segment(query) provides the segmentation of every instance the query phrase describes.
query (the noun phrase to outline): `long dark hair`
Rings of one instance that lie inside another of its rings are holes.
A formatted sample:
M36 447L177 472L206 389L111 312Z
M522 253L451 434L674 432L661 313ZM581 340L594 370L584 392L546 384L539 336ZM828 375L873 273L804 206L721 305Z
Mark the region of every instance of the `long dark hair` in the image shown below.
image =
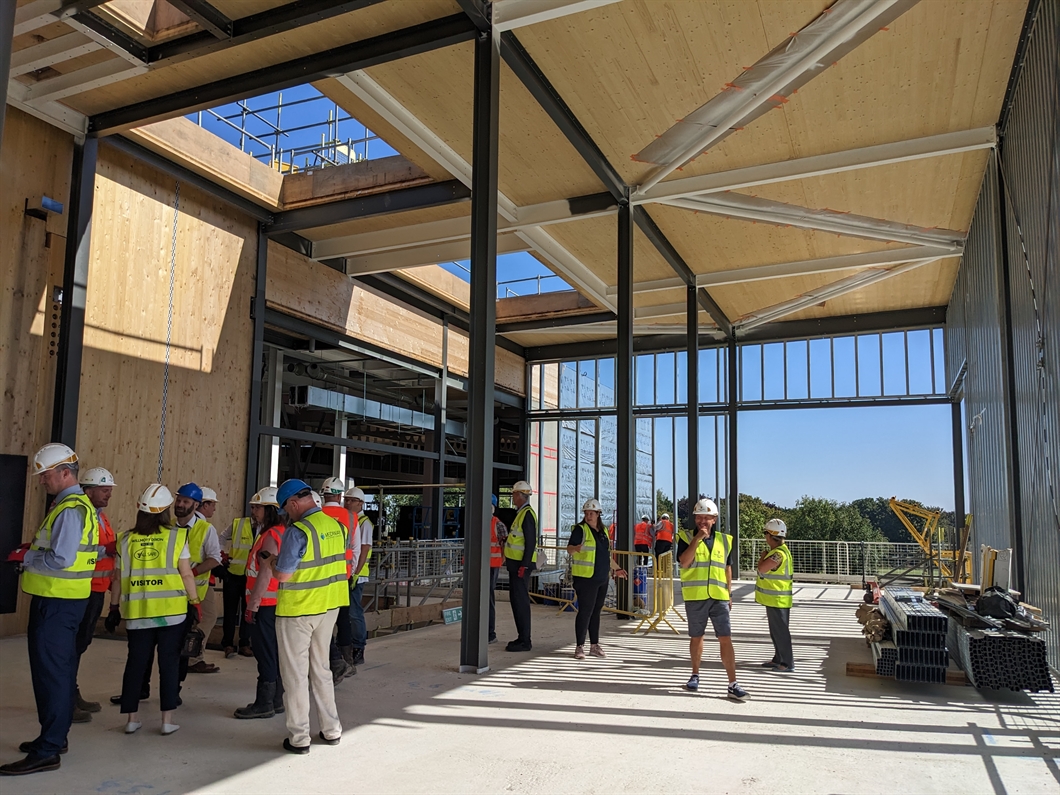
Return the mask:
M266 530L279 525L283 525L284 523L280 516L277 507L270 505L263 505L263 518L262 529Z
M165 528L171 525L171 520L170 511L168 508L159 513L150 513L142 511L137 511L136 521L132 532L141 535L151 535L159 533Z
M597 520L597 524L595 528L587 522L583 515L583 522L591 528L604 535L607 536L608 532L607 528L603 521L602 513L598 513Z

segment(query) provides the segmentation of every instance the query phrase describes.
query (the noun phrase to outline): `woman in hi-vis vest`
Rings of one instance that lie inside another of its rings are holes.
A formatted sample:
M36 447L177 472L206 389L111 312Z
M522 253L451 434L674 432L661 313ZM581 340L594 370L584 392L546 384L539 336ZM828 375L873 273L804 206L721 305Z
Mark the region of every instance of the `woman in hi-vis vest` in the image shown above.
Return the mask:
M122 683L121 712L127 716L126 733L130 734L141 728L138 709L142 684L157 646L162 735L171 734L181 728L173 722L173 712L179 704L179 661L185 633L193 621L202 621L197 588L192 570L186 530L173 528L170 511L174 498L169 489L160 484L151 484L139 499L135 528L120 536L117 546L120 576L112 578L110 611L104 625L112 633L121 619L125 619L128 642L128 656Z
M575 621L576 648L575 659L585 659L584 645L587 632L591 644L589 654L602 658L606 656L599 642L600 615L607 595L613 566L608 532L601 519L602 507L596 498L587 501L583 506L584 517L582 522L572 527L567 549L571 557L571 567L574 587L578 601L578 610ZM625 571L619 568L615 572L615 577L625 577Z

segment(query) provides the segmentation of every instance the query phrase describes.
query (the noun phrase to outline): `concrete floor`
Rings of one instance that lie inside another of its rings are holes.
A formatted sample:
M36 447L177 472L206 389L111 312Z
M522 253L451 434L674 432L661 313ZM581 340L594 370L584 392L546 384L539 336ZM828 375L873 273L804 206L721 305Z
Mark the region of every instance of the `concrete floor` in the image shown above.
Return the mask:
M208 658L222 665L221 674L191 675L177 719L183 728L175 736L160 737L156 697L143 706L144 729L127 738L118 710L107 703L91 724L73 726L60 771L3 780L3 794L92 792L127 795L179 793L370 792L573 792L864 793L1029 794L1060 793L1060 694L982 693L968 687L914 685L844 676L846 661L871 661L853 614L861 592L838 586L804 586L798 591L793 623L798 673L780 676L755 665L772 654L763 610L753 603L753 585L739 585L733 616L739 679L752 696L746 704L728 702L715 642L709 640L700 693L692 695L681 688L688 675L687 638L673 635L629 636L631 626L605 615L603 630L608 659L573 660L573 616L542 607L534 609L534 653L522 655L504 653L503 642L514 634L507 604L500 604L502 643L491 647L492 672L479 676L457 674L459 625L441 626L369 641L366 666L336 689L345 731L339 747L315 745L307 757L282 753L283 719L236 721L231 710L253 700L254 660ZM18 759L17 743L37 735L24 638L0 640L0 762ZM125 658L124 643L98 639L86 655L80 680L85 697L103 701L117 690Z

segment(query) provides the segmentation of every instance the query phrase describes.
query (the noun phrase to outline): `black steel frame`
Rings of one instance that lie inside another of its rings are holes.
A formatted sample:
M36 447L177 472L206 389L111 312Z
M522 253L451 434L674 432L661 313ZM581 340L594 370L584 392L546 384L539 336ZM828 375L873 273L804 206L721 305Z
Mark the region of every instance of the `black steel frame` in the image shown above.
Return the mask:
M618 318L615 396L617 411L617 440L616 481L618 485L616 499L616 549L633 550L632 537L634 523L636 471L635 466L636 444L636 427L633 415L634 308L633 295L634 210L629 200L629 189L626 187L623 198L619 200L617 231ZM625 587L617 588L617 609L624 611L631 610L632 557L627 556L627 578Z

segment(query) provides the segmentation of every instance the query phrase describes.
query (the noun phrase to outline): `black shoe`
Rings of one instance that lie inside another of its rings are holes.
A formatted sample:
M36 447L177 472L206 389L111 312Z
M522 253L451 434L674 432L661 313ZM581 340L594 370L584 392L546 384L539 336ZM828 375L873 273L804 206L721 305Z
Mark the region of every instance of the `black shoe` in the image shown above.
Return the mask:
M532 650L532 644L529 642L525 642L517 640L508 643L506 647L506 651L513 652L527 652Z
M302 755L310 753L310 746L294 746L289 739L284 739L283 746L284 749L291 753Z
M78 688L76 692L76 699L75 704L76 708L86 711L90 713L95 713L101 711L101 706L99 702L90 702L83 699Z
M354 649L353 664L356 665L362 665L365 663L364 652L364 648Z
M19 746L19 751L28 755L34 753L37 747L35 741L24 741ZM59 753L65 755L68 751L68 740L62 747Z
M32 755L28 755L22 760L0 766L0 775L23 775L59 769L61 762L59 755L47 757L36 757Z
M493 644L497 642L498 642L498 637L494 635L488 639L488 644Z
M72 723L84 723L91 722L92 716L90 712L74 707L72 714Z
M332 739L327 739L324 734L321 730L318 734L320 740L326 744L330 746L335 746L339 744L341 737L339 737Z

